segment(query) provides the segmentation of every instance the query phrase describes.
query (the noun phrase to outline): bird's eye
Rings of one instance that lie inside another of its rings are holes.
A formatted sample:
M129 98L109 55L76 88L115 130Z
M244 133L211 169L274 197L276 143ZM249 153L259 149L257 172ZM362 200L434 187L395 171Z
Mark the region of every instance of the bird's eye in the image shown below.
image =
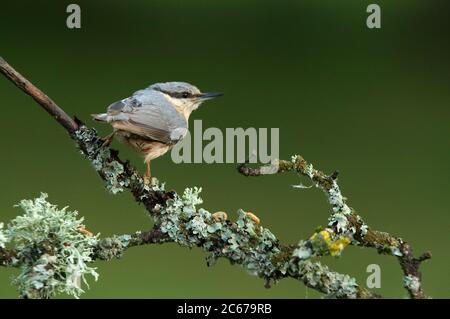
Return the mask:
M183 92L182 95L183 98L187 98L191 95L187 92Z

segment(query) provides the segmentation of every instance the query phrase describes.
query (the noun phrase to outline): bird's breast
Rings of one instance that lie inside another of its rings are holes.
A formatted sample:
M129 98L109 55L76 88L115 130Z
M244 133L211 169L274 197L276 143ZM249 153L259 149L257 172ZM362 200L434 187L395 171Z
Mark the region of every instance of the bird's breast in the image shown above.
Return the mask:
M120 130L116 132L116 136L120 142L130 146L136 151L146 156L144 162L150 161L165 154L173 146L162 143L162 142L146 139L134 134L124 131Z

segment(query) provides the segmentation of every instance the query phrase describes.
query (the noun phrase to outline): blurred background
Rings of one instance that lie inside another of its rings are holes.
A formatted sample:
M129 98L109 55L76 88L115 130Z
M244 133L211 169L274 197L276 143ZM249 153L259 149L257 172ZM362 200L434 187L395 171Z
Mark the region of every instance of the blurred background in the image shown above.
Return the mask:
M3 1L0 13L0 55L52 98L71 115L76 115L105 136L111 128L91 121L89 114L103 112L107 105L155 82L176 80L190 82L205 91L223 91L225 96L202 106L190 119L203 119L203 127L280 127L280 158L288 158L297 152L325 172L340 171L340 186L350 206L354 207L371 227L398 235L411 243L417 254L430 249L434 258L422 266L424 290L432 297L450 298L449 209L449 161L450 75L449 55L450 7L448 1L377 1L382 10L382 29L371 30L366 27L366 6L373 1L208 1L204 0L124 1L76 1L81 7L82 29L66 28L66 7L71 1ZM35 197L46 191L51 202L77 210L85 217L88 228L105 236L149 229L152 225L143 207L136 205L129 193L109 195L87 161L82 158L62 128L27 96L2 77L0 83L2 118L0 146L0 221L7 222L21 212L12 206L22 199ZM322 296L294 280L286 279L270 289L265 289L261 280L222 259L212 268L207 267L201 249L188 250L173 244L131 248L121 260L96 263L101 277L82 298L316 298ZM318 225L325 225L330 212L324 195L317 189L298 190L290 186L301 181L295 174L250 178L237 175L234 164L174 164L167 155L152 162L152 174L167 182L167 188L180 191L189 186L203 186L204 208L213 211L224 210L234 219L238 208L254 211L283 243L295 243L310 236ZM364 287L369 263L381 265L381 288L374 291L392 298L403 298L402 275L396 259L378 254L375 250L350 247L338 258L323 258L332 269L353 275ZM9 282L16 269L0 269L0 298L15 298L17 294ZM112 145L143 171L142 158L116 142Z

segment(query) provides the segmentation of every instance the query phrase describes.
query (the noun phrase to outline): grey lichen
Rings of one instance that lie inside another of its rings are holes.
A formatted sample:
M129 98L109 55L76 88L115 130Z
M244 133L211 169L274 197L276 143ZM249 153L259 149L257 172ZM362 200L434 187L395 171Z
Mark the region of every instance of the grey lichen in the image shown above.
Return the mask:
M175 194L174 198L167 200L165 207L157 206L154 210L155 213L153 217L156 223L160 228L163 233L167 233L172 240L183 246L196 246L200 240L207 237L208 233L208 226L212 221L211 215L208 211L201 209L197 210L196 206L204 202L199 196L201 188L193 187L195 188L187 188L184 192L182 196ZM164 185L153 185L158 190L163 190Z
M342 195L339 187L336 181L334 179L330 188L326 190L326 192L328 196L329 202L332 208L334 213L341 213L345 215L347 215L351 213L351 209L349 207L345 202L345 198Z
M367 233L369 229L369 226L363 222L361 226L360 227L360 235L363 239L364 237Z
M122 192L124 186L128 186L128 182L120 180L120 175L124 173L124 168L122 164L116 161L113 161L106 165L102 168L102 171L105 176L105 180L107 181L106 186L106 187L112 194L116 194Z
M409 290L415 293L416 293L419 291L420 287L420 280L418 277L411 275L406 275L408 276L404 276L403 281L404 286Z
M3 231L4 224L2 223L0 223L0 248L5 248L5 243L6 245L7 239L5 233Z
M193 247L198 246L208 253L206 259L209 266L214 265L217 259L221 257L228 259L232 264L239 264L252 274L265 279L266 283L275 282L279 279L288 276L299 278L308 285L333 296L352 298L356 297L357 287L354 279L347 276L332 272L326 267L314 262L305 261L315 255L339 255L343 248L349 243L348 239L338 236L332 240L330 233L319 234L317 238L304 241L295 249L290 250L282 247L275 236L267 229L255 223L244 210L238 210L237 221L215 219L209 212L197 206L203 202L200 196L201 188L187 188L181 196L176 195L167 201L165 206L158 205L152 212L152 216L157 226L175 242L183 246ZM161 189L161 185L152 185L159 190Z
M333 213L329 218L329 226L333 226L336 227L337 231L340 233L345 233L350 229L348 228L349 222L345 214L341 213Z
M309 241L307 241L301 240L296 248L293 253L293 256L297 257L302 260L308 259L312 257L315 252L314 253L313 248Z
M23 214L15 218L8 224L4 234L6 244L14 249L16 253L12 265L20 269L20 274L12 281L17 287L22 297L29 298L49 298L61 292L77 297L84 292L81 281L87 284L85 276L90 275L97 279L98 275L94 268L87 264L92 261L93 248L98 242L97 236L88 236L80 232L80 228L84 228L83 219L77 219L77 211L68 211L66 207L60 209L46 201L47 194L43 194L38 198L31 200L22 200L17 206L23 210Z
M347 275L330 271L328 267L318 262L312 262L309 260L300 260L296 263L292 263L290 271L293 272L293 276L300 279L309 287L314 288L326 294L330 298L356 298L358 293L358 286L355 279Z
M93 252L94 258L102 260L110 260L116 258L121 258L124 252L127 248L131 239L131 235L124 235L120 236L114 236L107 238L99 240Z
M332 213L329 219L328 226L336 228L337 232L337 235L344 235L352 239L357 230L353 227L349 227L348 216L352 214L352 210L346 203L346 199L342 194L336 180L330 176L325 175L324 173L315 169L312 164L308 163L299 155L292 155L290 162L285 161L280 163L281 171L285 171L294 170L309 178L316 187L322 189L327 197L332 209Z
M102 175L106 183L107 190L114 194L122 192L124 187L129 186L130 181L124 176L125 169L123 164L115 160L111 160L111 150L107 147L102 146L102 141L98 139L95 129L89 129L83 126L73 133L74 138L77 140L81 153L90 160L95 170Z
M168 234L171 239L181 245L190 247L199 246L209 253L207 259L208 265L213 265L218 257L225 257L233 263L239 263L251 273L260 277L269 278L277 270L277 266L273 264L272 259L280 252L276 237L268 230L254 223L243 210L238 210L238 217L235 223L230 221L214 219L209 211L196 207L203 202L200 196L201 188L186 188L182 196L175 195L173 199L168 200L165 207L159 207L154 212L153 218L163 233Z

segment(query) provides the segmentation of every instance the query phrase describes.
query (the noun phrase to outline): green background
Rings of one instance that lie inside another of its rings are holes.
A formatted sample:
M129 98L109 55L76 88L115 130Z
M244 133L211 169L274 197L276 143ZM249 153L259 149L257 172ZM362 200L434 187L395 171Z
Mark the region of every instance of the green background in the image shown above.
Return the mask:
M179 80L193 83L205 91L224 91L225 97L204 104L190 119L203 119L203 127L280 127L280 158L299 153L325 172L340 171L340 186L350 205L357 209L371 227L396 234L411 242L417 254L431 249L434 258L422 266L425 292L434 297L450 297L449 210L449 120L450 116L449 19L450 7L447 1L376 1L382 7L382 29L370 31L365 25L367 1L166 1L103 1L76 1L82 8L82 29L70 30L65 27L67 1L3 1L0 13L0 54L72 115L76 115L106 135L111 129L91 121L89 114L102 112L107 105L155 82ZM87 161L81 157L61 127L29 98L4 79L0 77L1 128L0 151L0 220L6 222L21 212L12 205L24 198L33 198L46 191L51 202L78 210L90 229L105 236L149 229L152 225L142 206L137 206L128 193L115 196L108 194ZM189 298L261 297L313 298L321 296L294 280L286 279L270 289L265 289L261 280L222 259L212 268L206 267L203 251L168 244L130 249L122 260L96 263L101 277L82 298L164 298L168 297ZM211 211L224 210L233 219L238 208L254 211L283 243L294 243L311 235L316 226L325 224L330 210L323 193L316 189L298 190L290 187L300 181L298 176L291 174L251 179L238 175L233 164L174 164L168 154L152 163L153 174L167 182L167 187L180 191L189 186L203 186L204 207ZM334 269L354 276L365 286L367 265L375 263L382 267L382 288L375 291L389 297L405 298L400 268L395 258L378 255L375 250L350 247L338 258L323 258ZM15 298L17 294L9 282L16 269L0 269L0 298ZM143 170L142 158L115 142L122 155Z

